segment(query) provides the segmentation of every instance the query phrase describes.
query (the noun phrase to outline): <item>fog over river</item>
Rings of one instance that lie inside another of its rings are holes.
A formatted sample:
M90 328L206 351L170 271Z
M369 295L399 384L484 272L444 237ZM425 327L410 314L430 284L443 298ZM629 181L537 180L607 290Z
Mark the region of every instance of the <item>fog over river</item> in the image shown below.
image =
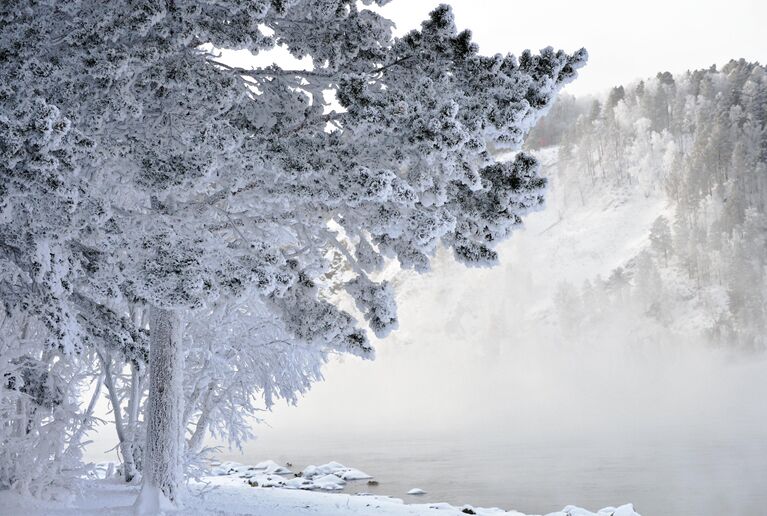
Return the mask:
M422 277L400 277L400 330L377 345L378 358L371 363L353 359L333 360L326 369L326 381L316 385L297 407L277 406L257 430L260 438L246 447L244 455L226 453L221 456L247 463L269 458L299 467L335 460L373 474L381 484L350 483L349 491L370 491L417 500L404 494L415 486L429 493L418 500L445 501L545 513L572 503L593 509L632 501L643 515L758 514L767 504L767 423L763 411L767 380L767 362L760 356L731 351L663 328L648 330L621 308L608 320L575 337L562 329L563 307L553 301L563 280L577 285L625 262L645 245L650 224L666 207L664 199L633 195L620 204L604 198L573 211L561 208L554 183L547 210L529 216L526 227L502 247L501 266L494 269L466 269L443 255L432 273Z

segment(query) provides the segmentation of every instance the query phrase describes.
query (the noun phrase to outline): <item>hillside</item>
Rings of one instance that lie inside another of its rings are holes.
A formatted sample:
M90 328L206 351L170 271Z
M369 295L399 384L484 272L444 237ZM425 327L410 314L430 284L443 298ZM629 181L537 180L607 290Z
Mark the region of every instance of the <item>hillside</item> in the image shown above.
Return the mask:
M658 323L672 331L731 349L761 351L765 348L765 267L767 263L765 243L767 184L767 134L765 130L767 85L763 66L734 60L720 70L714 68L680 74L660 73L653 79L611 89L606 98L581 101L567 97L532 134L530 142L554 142L559 144L553 182L565 200L553 196L554 208L575 213L592 210L605 203L637 202L637 206L628 208L634 222L655 218L646 228L643 247L617 236L616 244L633 249L610 270L601 270L602 278L590 278L591 285L569 280L558 298L561 311L571 302L575 311L592 295L605 296L609 302L596 304L602 307L629 306L641 320ZM643 208L640 198L665 200L651 212ZM625 224L623 236L632 240L632 224ZM584 228L595 228L584 220Z

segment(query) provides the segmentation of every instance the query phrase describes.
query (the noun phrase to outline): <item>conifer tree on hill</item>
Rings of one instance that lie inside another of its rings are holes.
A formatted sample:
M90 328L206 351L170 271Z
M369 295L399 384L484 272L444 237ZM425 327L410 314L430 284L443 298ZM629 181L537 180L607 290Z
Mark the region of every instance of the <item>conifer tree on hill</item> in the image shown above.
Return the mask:
M152 508L163 497L175 502L182 477L183 427L182 354L179 314L254 292L298 341L331 343L338 350L370 357L372 348L353 316L326 299L330 251L341 255L347 269L343 284L369 328L381 338L397 325L392 286L375 278L387 260L397 260L402 267L425 271L438 243L453 249L457 259L469 265L491 265L498 259L493 247L509 235L527 213L542 206L545 183L534 158L521 152L512 162L496 162L487 149L493 147L519 148L525 135L587 59L585 49L571 55L548 48L536 54L481 56L468 31L457 33L449 6L437 7L419 29L394 39L390 21L350 0L164 1L14 0L0 7L2 201L0 221L1 259L22 274L30 288L16 289L3 276L3 302L26 306L49 324L55 341L74 352L89 329L77 323L83 298L125 315L129 303L144 303L150 312L149 393L141 507ZM279 45L315 63L312 70L237 69L202 49L204 44L259 53ZM344 109L334 112L322 98L329 89Z

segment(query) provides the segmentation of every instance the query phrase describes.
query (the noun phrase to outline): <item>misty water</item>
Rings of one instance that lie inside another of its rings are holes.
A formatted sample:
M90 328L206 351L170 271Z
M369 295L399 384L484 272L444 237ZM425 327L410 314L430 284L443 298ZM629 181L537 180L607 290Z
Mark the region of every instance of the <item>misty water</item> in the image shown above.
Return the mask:
M657 349L642 351L643 360L623 350L620 355L561 350L555 355L550 347L518 347L516 364L501 355L494 366L481 359L463 359L446 349L429 372L417 372L428 360L414 349L407 360L407 345L396 343L374 363L348 361L330 366L327 381L317 386L297 407L278 407L266 419L270 425L258 427L259 438L246 446L244 454L226 453L221 457L252 464L270 457L298 472L307 465L337 461L372 474L380 484L371 487L364 481L348 482L346 493L368 492L402 498L409 503L441 502L517 510L533 514L547 514L570 504L594 509L631 502L643 516L667 515L687 516L759 514L767 504L767 430L763 410L767 365L764 360L729 361L717 352L685 351L674 358ZM418 487L428 492L423 496L408 496L406 491Z
M762 439L735 438L711 440L675 438L654 440L543 442L485 439L479 426L475 439L380 437L366 439L363 435L341 441L308 439L280 445L271 444L268 450L256 445L260 454L247 457L253 461L268 455L282 462L291 462L296 470L306 465L323 463L331 459L360 468L374 476L380 485L371 486L365 481L348 482L345 492L367 492L404 498L409 503L446 501L451 503L519 510L528 513L548 513L572 504L593 509L631 501L642 515L697 516L711 514L759 514L767 504L767 443ZM406 491L418 486L428 492L422 496L407 496ZM562 421L562 433L566 435L567 421Z

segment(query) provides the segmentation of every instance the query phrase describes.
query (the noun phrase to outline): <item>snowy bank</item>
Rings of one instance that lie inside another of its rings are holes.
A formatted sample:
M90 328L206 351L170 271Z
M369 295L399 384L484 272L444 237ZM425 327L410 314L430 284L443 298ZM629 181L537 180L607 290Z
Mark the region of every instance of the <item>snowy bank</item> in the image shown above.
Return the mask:
M342 490L348 481L373 479L372 476L357 469L345 466L337 462L331 462L318 466L310 465L292 478L293 472L271 460L267 460L252 467L235 462L227 461L210 469L213 476L235 476L246 479L251 487L276 487L288 489L319 490Z
M292 479L284 479L283 489L249 486L254 474L244 479L239 473L254 471L231 463L220 466L234 468L233 474L221 474L203 478L201 482L191 482L183 501L183 507L176 511L166 511L165 514L192 516L354 516L368 515L383 516L463 516L467 514L482 516L526 516L522 513L494 508L482 508L465 505L461 507L443 503L405 504L403 500L385 496L340 494L285 488ZM140 488L110 479L83 480L77 494L66 501L46 502L25 498L8 491L0 491L0 515L46 516L132 516L132 507ZM630 504L615 508L609 507L595 513L571 506L546 516L639 516ZM321 474L326 470L319 469L318 480L335 473ZM294 481L313 482L302 476L294 477ZM261 475L276 475L266 472L269 467L259 468Z

